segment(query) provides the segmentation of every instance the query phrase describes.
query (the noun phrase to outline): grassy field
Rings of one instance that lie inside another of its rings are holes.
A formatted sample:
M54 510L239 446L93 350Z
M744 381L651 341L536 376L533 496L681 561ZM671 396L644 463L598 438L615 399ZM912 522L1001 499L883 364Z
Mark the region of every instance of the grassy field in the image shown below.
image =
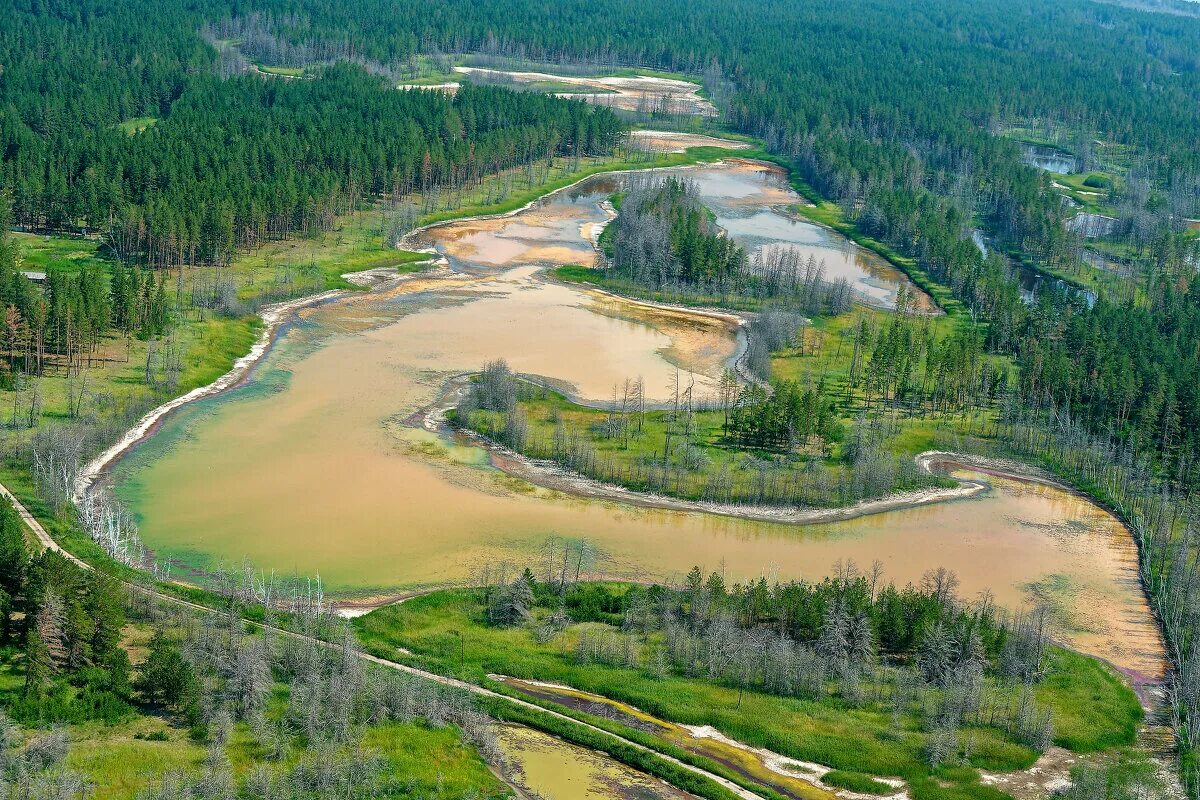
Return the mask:
M1110 200L1110 187L1119 192L1122 179L1114 173L1096 170L1091 172L1067 175L1063 174L1052 174L1053 187L1061 194L1069 198L1080 206L1083 211L1112 216L1116 211ZM1106 185L1096 186L1086 185L1088 181Z
M302 67L270 66L271 65L256 64L257 69L261 72L266 74L284 77L297 78L304 76L306 70Z
M489 673L561 683L626 703L656 718L691 725L711 725L741 742L863 776L846 776L846 782L859 781L870 775L904 777L918 797L996 797L980 784L977 769L1004 771L1027 768L1035 758L1034 752L1007 739L1000 730L982 727L962 731L974 741L968 767L932 776L923 763L919 717L909 713L894 727L886 704L870 701L853 708L835 696L819 700L777 697L748 690L741 696L736 688L678 676L654 677L642 670L576 663L572 654L581 631L605 627L600 623L575 624L540 645L528 628L497 628L484 625L477 593L454 589L417 598L400 605L382 608L354 621L359 637L369 651L386 658L408 658L430 669L484 683ZM1096 661L1057 648L1052 651L1049 675L1035 690L1039 701L1055 710L1055 742L1076 752L1093 752L1131 744L1142 713L1135 696L1122 680ZM412 657L400 656L400 647L412 652Z
M209 751L205 745L190 739L187 728L149 708L134 718L116 725L93 723L71 726L67 766L83 774L94 787L96 800L131 800L151 782L173 773L199 774ZM452 800L473 795L483 800L510 796L507 787L495 776L474 749L464 743L457 729L449 726L432 728L420 723L389 722L368 727L359 742L360 747L386 760L386 774L407 785L414 796ZM274 770L295 764L302 754L297 749L280 761L265 760L245 722L233 728L227 750L235 778L240 780L261 765ZM281 716L285 704L275 702L274 717ZM286 699L286 686L277 688L279 698Z
M107 268L111 260L101 253L98 240L80 237L50 236L13 231L10 235L18 250L18 270L45 272L52 268L68 272L76 272L85 267Z
M677 464L682 442L677 425L671 425L668 410L647 411L639 423L630 421L630 426L641 430L627 437L604 435L604 425L610 414L607 410L577 405L555 391L530 386L519 405L528 422L527 447L522 451L535 458L554 458L554 436L559 425L571 440L584 443L595 456L595 466L584 469L591 477L637 490L660 492L693 500L712 499L715 495L732 502L763 502L757 465L770 462L770 480L779 487L795 487L801 505L817 506L846 505L861 499L853 495L837 496L837 486L849 484L851 468L841 460L841 445L832 441L826 448L814 437L810 444L789 454L741 446L726 437L723 429L724 411L703 409L694 413L693 445L703 456L693 468L660 473L669 427L672 432L670 465ZM954 482L932 476L913 474L899 477L889 489L890 493L934 486L951 486ZM470 426L484 433L503 429L503 420L497 412L479 411L471 415ZM728 498L711 488L717 478L728 482ZM825 488L808 490L814 482Z
M158 118L150 116L145 116L128 119L118 124L119 128L131 136L153 126L158 122Z

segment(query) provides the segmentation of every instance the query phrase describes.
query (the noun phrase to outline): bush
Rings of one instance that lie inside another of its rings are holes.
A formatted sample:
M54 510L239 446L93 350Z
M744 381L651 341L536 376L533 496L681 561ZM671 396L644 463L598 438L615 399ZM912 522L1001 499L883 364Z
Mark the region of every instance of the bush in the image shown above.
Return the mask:
M1108 190L1113 188L1113 182L1111 178L1107 176L1095 174L1090 174L1083 181L1083 185L1090 188Z

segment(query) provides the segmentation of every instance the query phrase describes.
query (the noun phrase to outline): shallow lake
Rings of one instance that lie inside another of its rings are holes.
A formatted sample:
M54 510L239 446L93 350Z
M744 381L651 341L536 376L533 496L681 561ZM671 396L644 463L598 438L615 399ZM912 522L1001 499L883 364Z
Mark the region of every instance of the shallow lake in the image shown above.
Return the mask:
M985 475L994 488L985 495L829 524L791 526L577 499L524 484L490 468L481 449L447 444L436 435L404 424L409 415L436 400L446 379L504 356L517 371L547 376L584 402L603 403L624 378L642 376L651 400L665 400L677 375L704 394L741 345L727 321L658 312L583 289L546 282L539 266L588 255L589 226L603 220L604 186L586 185L503 220L454 223L428 232L427 240L448 256L456 272L420 277L386 290L348 296L299 312L242 387L182 408L116 466L112 479L119 495L138 516L145 543L159 556L176 560L176 575L244 561L283 574L320 575L331 594L384 596L411 588L467 581L487 562L529 563L551 537L586 538L599 555L592 573L643 579L672 579L694 566L725 570L728 579L822 577L839 561L853 559L864 569L878 558L892 582L917 582L931 566L956 570L968 599L987 591L1012 608L1039 601L1052 605L1060 634L1081 649L1149 677L1161 672L1162 646L1139 587L1133 543L1115 518L1079 496L1054 488ZM736 222L764 212L751 198L788 196L774 176L742 164L697 177L721 220ZM732 235L769 242L780 234L773 223Z

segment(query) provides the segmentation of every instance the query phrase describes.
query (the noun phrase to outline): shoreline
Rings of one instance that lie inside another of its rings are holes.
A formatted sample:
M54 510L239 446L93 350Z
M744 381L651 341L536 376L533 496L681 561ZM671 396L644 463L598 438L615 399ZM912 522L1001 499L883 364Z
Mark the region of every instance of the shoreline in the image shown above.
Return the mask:
M710 166L732 160L756 161L755 160L734 155L730 155L711 161L695 161L683 164L626 168L609 170L601 169L579 178L567 184L540 195L517 208L508 211L458 216L421 225L408 232L400 241L398 248L419 251L427 248L410 247L412 238L434 228L458 223L509 218L524 212L559 193L567 191L578 186L586 181L603 176L647 173L668 170L696 169L705 166Z
M283 326L295 312L352 294L354 289L334 289L316 294L264 306L257 314L264 325L259 337L246 354L235 360L231 369L210 383L193 389L150 410L115 443L87 462L75 480L71 502L79 504L115 463L154 432L172 412L193 402L225 392L240 385L253 369L272 348ZM369 291L398 285L417 276L428 277L442 269L438 255L431 253L426 263L437 267L408 273L387 272L395 268L377 268L341 275L344 279Z
M354 290L335 289L264 306L257 312L265 327L258 339L246 354L236 359L230 369L211 383L198 387L165 402L147 412L113 444L86 463L74 480L71 502L77 506L116 462L154 432L166 417L178 408L236 387L271 349L282 326L296 311L348 295ZM539 196L518 208L503 212L455 217L425 224L414 229L404 236L397 248L430 253L427 263L448 270L448 263L444 256L426 247L415 247L411 239L428 230L453 223L512 217L525 211L546 199L598 176L696 168L725 160L719 159L715 162L696 162L678 165L612 170L599 170ZM367 290L373 290L401 283L416 276L428 277L439 269L430 269L401 274L388 272L391 268L375 268L341 275L345 279Z

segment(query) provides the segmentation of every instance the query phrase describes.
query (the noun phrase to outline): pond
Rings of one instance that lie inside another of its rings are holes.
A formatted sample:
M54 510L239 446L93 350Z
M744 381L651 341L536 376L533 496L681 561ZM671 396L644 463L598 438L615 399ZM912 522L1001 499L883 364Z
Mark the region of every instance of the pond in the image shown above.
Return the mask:
M454 270L412 279L384 290L341 297L297 313L242 386L181 408L117 465L110 481L138 518L147 547L176 563L176 575L247 562L263 570L321 577L331 596L390 596L402 590L470 581L486 563L529 564L551 538L586 538L598 555L589 572L640 580L677 578L696 564L740 581L768 574L783 578L819 578L848 558L867 568L878 558L889 580L916 583L933 566L956 570L967 599L989 590L1004 606L1050 603L1061 635L1078 647L1152 679L1162 672L1162 646L1137 579L1136 551L1127 532L1109 513L1065 490L950 466L954 474L989 481L992 490L971 499L929 504L838 522L798 526L586 500L527 485L491 467L483 450L444 442L438 434L405 424L412 415L438 398L446 380L503 356L517 371L544 376L584 403L603 404L623 379L642 376L650 401L664 401L674 380L693 381L699 396L712 391L715 379L740 347L737 329L727 320L664 312L546 279L542 266L588 256L589 225L606 219L599 205L610 185L598 180L501 220L452 223L427 232L425 240L447 256ZM770 210L791 191L769 170L737 164L691 171L719 215L750 247L815 236L774 216L760 227L738 224ZM815 248L845 246L825 237L809 244Z

